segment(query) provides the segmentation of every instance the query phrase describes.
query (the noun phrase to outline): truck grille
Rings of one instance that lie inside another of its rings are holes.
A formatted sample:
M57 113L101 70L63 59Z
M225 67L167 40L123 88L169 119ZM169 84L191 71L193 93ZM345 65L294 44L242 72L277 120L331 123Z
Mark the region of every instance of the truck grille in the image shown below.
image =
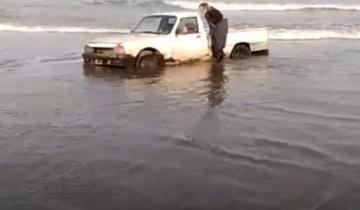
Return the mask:
M116 55L113 49L114 48L94 48L95 53L102 56L113 57L117 56Z

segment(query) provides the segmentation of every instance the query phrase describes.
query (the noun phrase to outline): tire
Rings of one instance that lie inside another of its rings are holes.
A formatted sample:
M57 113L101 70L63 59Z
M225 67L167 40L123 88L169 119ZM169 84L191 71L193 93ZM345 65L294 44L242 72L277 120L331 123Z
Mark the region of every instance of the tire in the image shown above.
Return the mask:
M231 59L242 59L250 56L251 54L250 48L247 45L243 44L240 44L236 45L232 51L232 52L230 56Z
M158 53L146 50L147 51L143 51L139 54L135 63L135 68L139 70L149 69L150 70L156 70L161 69L165 66L164 65L163 57Z

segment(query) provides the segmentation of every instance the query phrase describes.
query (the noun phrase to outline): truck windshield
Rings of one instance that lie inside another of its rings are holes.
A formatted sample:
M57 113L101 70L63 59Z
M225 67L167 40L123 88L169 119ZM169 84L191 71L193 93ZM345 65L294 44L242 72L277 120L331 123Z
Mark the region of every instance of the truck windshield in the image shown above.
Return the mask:
M149 16L144 18L140 21L140 22L135 28L132 32L133 33L142 33L161 34L170 34L176 22L177 18L174 16Z

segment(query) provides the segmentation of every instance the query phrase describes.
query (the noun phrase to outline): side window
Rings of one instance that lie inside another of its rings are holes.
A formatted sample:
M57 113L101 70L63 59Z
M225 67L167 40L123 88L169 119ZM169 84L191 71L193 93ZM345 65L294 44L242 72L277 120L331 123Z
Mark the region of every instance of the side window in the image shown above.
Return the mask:
M191 34L198 33L199 31L197 19L196 17L192 17L188 18L183 18L181 19L177 30L177 34Z

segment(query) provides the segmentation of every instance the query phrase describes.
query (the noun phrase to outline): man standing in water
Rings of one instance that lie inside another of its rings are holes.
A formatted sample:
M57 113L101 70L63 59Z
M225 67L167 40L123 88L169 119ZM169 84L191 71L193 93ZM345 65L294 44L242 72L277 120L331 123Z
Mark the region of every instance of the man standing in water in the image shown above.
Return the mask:
M204 2L199 5L200 14L201 12L205 17L209 25L211 42L211 47L213 58L218 62L222 61L223 57L224 59L224 54L223 49L225 48L227 35L228 31L228 25L227 20L223 18L223 16L221 12L215 8L209 5L208 3Z

